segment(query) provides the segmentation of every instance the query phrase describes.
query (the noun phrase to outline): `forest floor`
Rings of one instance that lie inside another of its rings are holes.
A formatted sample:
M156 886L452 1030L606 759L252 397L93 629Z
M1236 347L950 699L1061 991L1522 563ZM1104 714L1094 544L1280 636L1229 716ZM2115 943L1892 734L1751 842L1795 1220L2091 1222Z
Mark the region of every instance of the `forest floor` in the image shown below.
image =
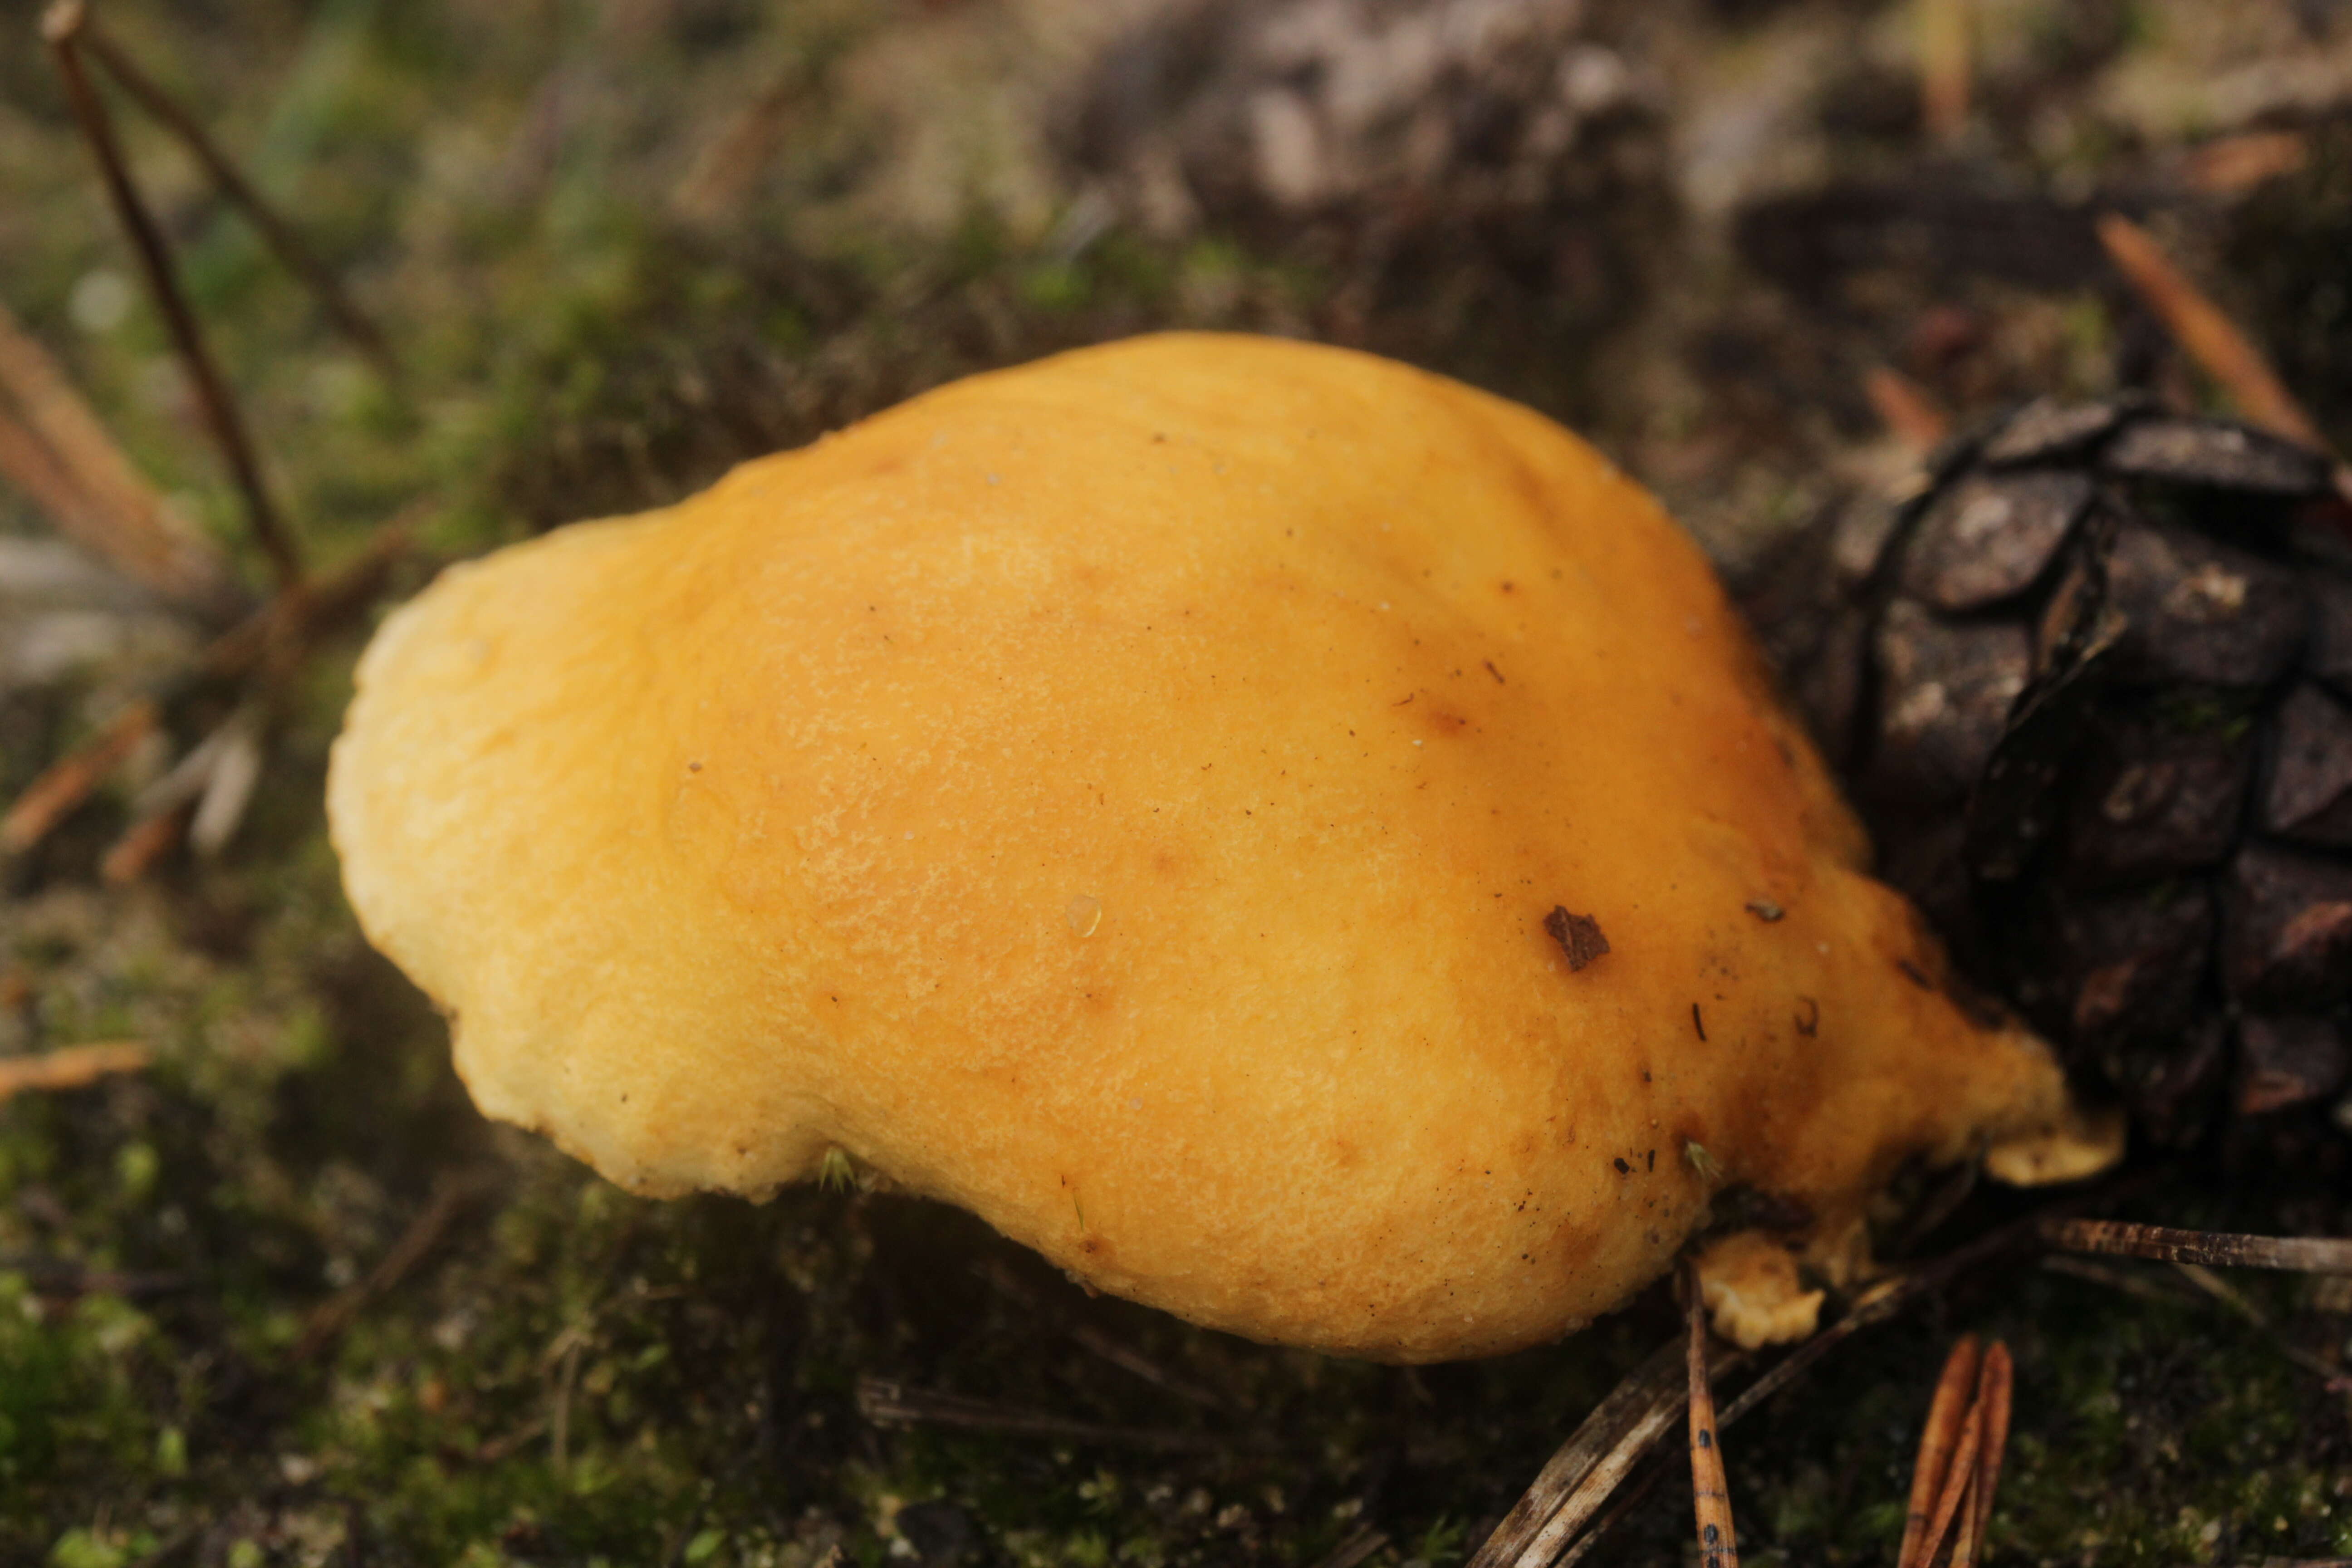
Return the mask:
M1494 58L1442 29L1415 59L1364 41L1414 6L1055 0L607 0L604 5L119 0L104 21L325 254L396 348L396 384L347 343L167 137L120 104L128 142L299 539L329 568L404 517L416 540L395 581L572 519L651 506L958 374L1170 325L1283 332L1375 348L1517 397L1572 423L1661 493L1736 579L1769 543L1903 460L1867 388L1884 367L1962 422L2039 392L2213 397L2105 265L2091 221L2132 213L2259 339L2342 449L2352 421L2352 8L2336 0L1982 0L1966 112L1941 132L1924 121L1913 11L1852 0L1526 0L1527 45ZM1255 1346L1085 1292L960 1213L856 1190L643 1202L471 1109L433 1009L360 939L324 836L320 786L360 639L346 634L276 684L258 789L226 847L115 882L98 871L152 779L222 712L216 696L167 706L161 731L79 810L0 870L0 1058L83 1041L138 1041L152 1066L0 1104L0 1564L341 1563L985 1564L1459 1563L1586 1410L1679 1321L1663 1288L1569 1342L1487 1363L1391 1369ZM1731 1494L1750 1562L1891 1562L1918 1428L1944 1350L1963 1331L2005 1338L2018 1362L2016 1435L1990 1541L2000 1563L2243 1563L2352 1555L2352 1431L2346 1386L2282 1352L2346 1367L2352 1303L2340 1280L2239 1276L2264 1329L2151 1265L2064 1272L2021 1254L1854 1341L1727 1437ZM140 470L261 583L263 567L22 0L0 0L0 300L66 368ZM51 553L32 501L0 489L0 801L140 694L172 685L213 627ZM2258 1129L2149 1173L2123 1217L2271 1233L2352 1232L2344 1159L2270 1160ZM1679 1561L1689 1549L1687 1491L1673 1474L1596 1560ZM1920 1244L1937 1252L2022 1209L1983 1194ZM913 1422L877 1423L873 1380L898 1384ZM1299 17L1286 56L1261 23Z

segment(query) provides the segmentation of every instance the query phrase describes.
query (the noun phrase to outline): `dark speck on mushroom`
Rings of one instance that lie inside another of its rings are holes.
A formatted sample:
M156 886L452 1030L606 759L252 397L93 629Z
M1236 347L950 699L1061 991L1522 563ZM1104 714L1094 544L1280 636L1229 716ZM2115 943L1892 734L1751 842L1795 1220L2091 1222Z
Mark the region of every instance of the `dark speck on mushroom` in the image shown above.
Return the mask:
M1564 906L1557 906L1543 921L1544 928L1560 946L1566 956L1571 972L1580 971L1612 950L1593 916L1570 913Z

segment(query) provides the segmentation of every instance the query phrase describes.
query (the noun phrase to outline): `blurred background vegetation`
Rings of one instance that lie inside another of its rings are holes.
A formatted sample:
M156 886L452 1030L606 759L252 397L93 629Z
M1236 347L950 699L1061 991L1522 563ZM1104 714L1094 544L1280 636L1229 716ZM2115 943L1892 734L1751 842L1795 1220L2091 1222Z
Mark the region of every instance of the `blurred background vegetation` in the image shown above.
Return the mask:
M1570 419L1661 492L1735 577L1780 537L1905 461L1885 395L1966 422L2036 393L2215 397L2109 268L2091 228L2102 210L2134 214L2260 340L2340 447L2352 424L2352 6L2328 0L785 0L112 1L104 25L214 135L337 270L397 352L396 381L347 343L177 146L116 97L129 150L262 449L268 483L317 563L351 560L396 515L415 529L400 591L445 561L580 517L650 506L960 373L1170 325L1302 334L1400 354ZM150 1047L147 1070L0 1104L0 1562L114 1568L138 1563L1458 1563L1614 1378L1674 1331L1662 1292L1566 1344L1485 1364L1382 1369L1250 1346L1082 1292L961 1215L855 1190L649 1205L471 1111L430 1008L362 942L341 900L318 796L357 637L346 634L278 683L256 797L226 848L109 880L98 869L150 784L219 711L184 701L83 806L0 869L0 1058L101 1039ZM1916 1431L1944 1344L1963 1328L2006 1336L2019 1358L2018 1433L1991 1542L2002 1562L2227 1563L2352 1554L2352 1444L2345 1386L2279 1350L2342 1369L2352 1298L2317 1279L2242 1279L2267 1331L2147 1270L2088 1278L2013 1264L1853 1344L1731 1436L1732 1494L1752 1562L1889 1561ZM264 570L23 0L0 0L0 300L58 361L139 469L260 586ZM0 799L188 662L214 627L55 550L31 498L0 493ZM2170 1223L2344 1235L2344 1174L2326 1159L2281 1163L2252 1136L2158 1173L2127 1212ZM1686 1551L1686 1495L1674 1476L1604 1552L1645 1563ZM860 1380L894 1380L913 1409L981 1423L877 1424ZM2012 1211L1981 1195L1926 1242L1934 1251ZM1935 20L1969 18L1957 62Z

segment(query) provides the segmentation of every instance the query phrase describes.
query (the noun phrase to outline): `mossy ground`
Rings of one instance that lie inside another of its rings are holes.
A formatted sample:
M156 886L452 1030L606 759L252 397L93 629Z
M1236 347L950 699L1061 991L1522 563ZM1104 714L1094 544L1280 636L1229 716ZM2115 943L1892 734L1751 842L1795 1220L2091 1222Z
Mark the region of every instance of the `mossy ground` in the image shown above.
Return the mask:
M646 1204L471 1111L430 1008L362 942L341 900L318 799L352 648L338 646L284 693L263 792L229 856L107 892L90 871L127 805L103 796L7 874L0 954L9 1047L136 1037L159 1052L151 1072L0 1107L0 1562L114 1568L134 1563L852 1563L1313 1564L1363 1525L1387 1535L1378 1563L1457 1562L1589 1405L1675 1326L1661 1293L1563 1345L1486 1363L1401 1371L1265 1350L1084 1293L959 1214L856 1191ZM645 505L957 373L1157 324L1319 331L1333 281L1306 260L1236 238L1110 234L1075 252L997 214L929 230L882 223L856 196L886 131L854 116L803 118L735 222L688 221L665 204L733 104L767 88L774 59L822 63L915 15L877 4L754 8L703 0L595 9L223 0L187 15L122 5L109 19L221 132L394 328L409 379L388 389L146 132L133 136L290 510L320 560L346 555L386 516L422 501L432 552L466 554L569 517ZM2177 1563L2352 1554L2352 1436L2344 1399L2242 1320L2192 1296L2152 1300L2017 1258L1851 1346L1727 1438L1734 1500L1751 1561L1865 1563L1891 1558L1915 1436L1943 1349L1963 1330L2007 1338L2019 1361L2017 1430L1992 1540L2000 1561ZM34 5L0 3L0 286L70 365L134 456L226 540L237 521L144 308L109 308L129 268L31 37ZM2253 1139L2142 1191L2137 1217L2266 1230L2347 1230L2341 1144L2281 1160ZM1501 360L1489 330L1439 363L1525 396L1654 431L1771 403L1794 360L1774 354L1706 409L1626 409L1522 342ZM1118 1439L873 1424L857 1400L863 1378L1109 1428ZM0 782L8 794L99 716L98 697L72 689L17 694ZM2333 1357L2352 1322L2311 1280L2238 1279L2290 1341ZM449 1224L416 1265L322 1342L305 1333L449 1190ZM1676 1561L1686 1549L1686 1492L1675 1473L1611 1550L1616 1562ZM2042 302L2047 357L2080 358L2088 297ZM2011 1210L1983 1197L1940 1233L1963 1237ZM1696 335L1692 364L1729 351L1724 327ZM1780 504L1771 470L1738 504Z

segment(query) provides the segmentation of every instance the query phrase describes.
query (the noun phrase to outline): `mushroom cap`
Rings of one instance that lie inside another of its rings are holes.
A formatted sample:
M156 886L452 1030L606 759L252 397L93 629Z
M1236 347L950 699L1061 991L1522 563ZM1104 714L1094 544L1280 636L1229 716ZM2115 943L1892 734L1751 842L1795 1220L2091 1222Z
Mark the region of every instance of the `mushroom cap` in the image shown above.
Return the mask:
M1733 1182L1848 1216L1907 1159L1949 1162L2064 1115L2062 1075L2031 1036L1972 1020L1937 986L1943 961L1906 904L1861 872L1862 839L1806 742L1772 700L1753 647L1703 559L1652 499L1576 437L1529 410L1376 357L1271 339L1178 334L1131 340L950 384L659 511L576 526L453 569L387 621L365 656L329 784L332 833L363 929L452 1018L456 1065L485 1113L536 1129L631 1190L772 1192L841 1151L900 1188L961 1204L1093 1286L1255 1338L1402 1362L1493 1353L1557 1336L1654 1278Z

